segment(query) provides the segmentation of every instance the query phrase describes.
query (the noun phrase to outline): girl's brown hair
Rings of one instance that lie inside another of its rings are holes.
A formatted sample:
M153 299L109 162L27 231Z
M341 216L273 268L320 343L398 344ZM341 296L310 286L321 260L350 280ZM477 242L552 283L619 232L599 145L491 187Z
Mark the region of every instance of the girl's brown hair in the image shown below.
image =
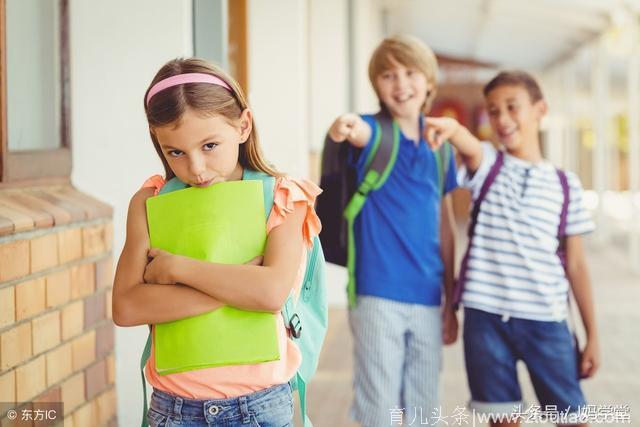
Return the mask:
M423 42L419 39L415 37L407 35L398 35L384 39L378 46L371 57L368 70L370 82L377 94L376 82L376 78L385 71L393 67L392 59L407 67L415 68L421 72L426 76L427 81L432 87L427 93L423 110L425 113L429 111L436 95L437 81L437 60L435 55L431 49Z
M179 58L168 62L157 72L145 94L145 111L149 126L151 139L165 169L165 179L169 180L175 176L164 156L154 132L155 128L171 125L179 126L183 114L189 109L205 116L220 115L235 125L235 121L239 119L243 111L249 107L238 83L219 68L204 60L196 58ZM252 130L249 137L245 143L240 145L239 152L239 161L242 167L263 172L272 176L282 176L267 163L261 151L255 122L252 122ZM147 94L152 87L160 81L173 76L186 73L203 73L213 75L225 81L232 89L233 93L221 86L208 83L190 83L173 86L158 92L146 103Z

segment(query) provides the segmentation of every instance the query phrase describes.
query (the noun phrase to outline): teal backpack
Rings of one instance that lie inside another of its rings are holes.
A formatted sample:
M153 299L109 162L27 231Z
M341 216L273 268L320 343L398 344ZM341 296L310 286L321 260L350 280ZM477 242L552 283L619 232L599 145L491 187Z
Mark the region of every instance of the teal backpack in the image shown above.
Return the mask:
M302 356L302 362L295 375L289 382L293 390L298 390L301 418L305 427L313 427L307 415L306 398L306 391L307 385L316 371L328 324L328 309L325 282L325 261L320 240L316 235L313 240L312 248L308 250L306 269L299 296L296 302L289 296L282 309L282 316L291 338L299 348ZM245 169L243 173L243 180L259 180L263 182L263 187L265 211L267 219L273 207L275 178L262 172ZM151 347L151 333L149 333L140 361L140 365L144 397L143 413L141 427L148 427L147 418L148 408L144 368L150 355ZM188 186L174 177L162 187L160 194L182 189Z

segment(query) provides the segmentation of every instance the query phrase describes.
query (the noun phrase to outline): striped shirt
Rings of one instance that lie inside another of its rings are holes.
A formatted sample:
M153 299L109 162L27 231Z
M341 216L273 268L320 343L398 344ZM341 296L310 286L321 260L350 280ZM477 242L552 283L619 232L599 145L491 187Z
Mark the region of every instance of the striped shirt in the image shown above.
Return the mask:
M562 188L554 166L546 161L531 163L505 153L503 166L482 202L469 254L468 267L462 302L467 307L505 316L544 321L558 321L567 317L567 299L569 284L560 260L556 253L558 246L557 236L563 200ZM581 183L574 173L566 173L569 185L569 200L566 230L566 235L577 235L594 231L594 224L583 204ZM474 200L478 197L483 183L496 159L497 151L491 144L482 143L483 160L475 174L471 178L463 166L459 171L459 181L463 187L470 189Z

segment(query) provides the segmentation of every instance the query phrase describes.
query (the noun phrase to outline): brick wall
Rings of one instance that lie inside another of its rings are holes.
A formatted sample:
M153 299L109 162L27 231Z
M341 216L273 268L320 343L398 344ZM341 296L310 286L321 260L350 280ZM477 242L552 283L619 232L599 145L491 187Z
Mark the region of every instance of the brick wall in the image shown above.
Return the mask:
M112 254L112 211L110 207L69 187L0 190L0 402L64 402L64 427L117 426L114 357L114 328L111 320ZM8 420L2 419L0 426L9 426Z

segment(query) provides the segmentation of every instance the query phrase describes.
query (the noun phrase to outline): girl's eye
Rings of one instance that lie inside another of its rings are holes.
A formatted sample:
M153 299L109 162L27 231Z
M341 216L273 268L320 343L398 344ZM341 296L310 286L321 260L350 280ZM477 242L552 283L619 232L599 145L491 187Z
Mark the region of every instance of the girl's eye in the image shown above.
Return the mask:
M183 153L182 151L178 150L172 150L168 152L169 155L173 157L178 157L182 155Z
M410 69L409 68L406 72L406 75L410 77L411 76L414 74L414 70Z
M210 151L214 149L218 144L214 143L206 143L208 144L204 144L203 147L205 151Z
M392 77L391 73L383 73L382 76L383 79L388 80L392 78Z

